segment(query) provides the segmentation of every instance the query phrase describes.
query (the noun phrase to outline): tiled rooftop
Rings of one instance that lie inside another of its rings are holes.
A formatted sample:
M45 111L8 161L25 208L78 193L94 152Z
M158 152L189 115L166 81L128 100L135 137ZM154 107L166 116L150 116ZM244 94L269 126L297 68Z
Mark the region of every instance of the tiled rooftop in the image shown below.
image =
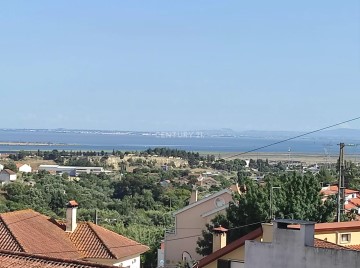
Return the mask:
M77 259L83 258L82 256L78 251L64 231L63 231L50 221L48 218L41 214L32 210L21 210L23 211L18 211L0 214L0 219L7 228L9 232L5 233L1 240L5 239L9 241L14 238L20 246L24 252L62 258Z
M314 241L314 247L321 248L333 249L342 250L352 250L352 249L342 246L336 244L323 240L315 238Z
M50 257L74 260L86 258L121 260L129 256L137 255L146 252L149 248L137 242L92 223L86 222L80 222L73 233L65 232L65 223L60 223L32 210L24 210L20 211L0 214L0 250L8 250L43 255Z
M62 259L54 258L43 256L34 255L26 253L13 252L2 250L0 250L0 267L3 268L26 267L27 268L110 268L114 266L109 266L97 264L90 263L83 261L79 261Z

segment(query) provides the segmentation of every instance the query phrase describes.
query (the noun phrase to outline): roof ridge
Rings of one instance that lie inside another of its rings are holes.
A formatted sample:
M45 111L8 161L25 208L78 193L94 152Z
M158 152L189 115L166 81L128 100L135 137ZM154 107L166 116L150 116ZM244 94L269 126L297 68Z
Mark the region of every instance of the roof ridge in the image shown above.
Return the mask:
M101 243L112 257L115 259L117 259L117 258L116 254L112 251L100 237L94 229L92 225L94 223L89 222L85 222L86 225L88 225L90 229L95 235L99 240ZM97 226L102 228L101 226L95 225Z
M12 238L13 238L15 242L23 252L26 252L24 248L10 229L7 225L3 218L2 217L1 213L0 215L0 219L6 229L9 233Z

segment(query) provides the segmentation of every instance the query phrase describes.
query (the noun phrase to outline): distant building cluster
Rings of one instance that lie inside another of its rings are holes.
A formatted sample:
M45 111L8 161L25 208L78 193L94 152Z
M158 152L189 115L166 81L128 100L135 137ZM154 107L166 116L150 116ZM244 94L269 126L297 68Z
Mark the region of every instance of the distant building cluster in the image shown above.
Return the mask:
M40 170L44 170L54 174L61 174L66 173L70 176L77 176L81 174L91 174L89 173L98 174L105 172L104 168L102 167L90 167L70 166L50 165L40 165L38 169L40 172Z

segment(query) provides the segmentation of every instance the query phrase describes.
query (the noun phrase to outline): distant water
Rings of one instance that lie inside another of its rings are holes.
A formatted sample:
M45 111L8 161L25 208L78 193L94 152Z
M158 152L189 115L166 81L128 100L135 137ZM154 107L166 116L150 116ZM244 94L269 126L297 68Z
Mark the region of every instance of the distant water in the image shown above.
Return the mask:
M252 150L273 143L280 141L280 139L270 138L230 137L214 137L192 138L162 138L154 136L140 135L119 135L91 133L69 133L47 132L34 132L17 130L11 131L6 131L0 130L0 142L35 142L42 143L65 144L63 145L49 145L43 146L39 145L19 146L0 145L0 152L8 152L22 150L51 150L55 149L62 150L82 150L80 151L94 150L98 151L102 150L106 151L119 150L123 151L128 150L132 150L142 151L148 148L163 147L175 148L188 151L207 152L242 152ZM290 147L291 153L338 154L337 140L309 139L297 139L259 150L259 152L270 152L287 153ZM356 153L359 153L359 149L354 149Z

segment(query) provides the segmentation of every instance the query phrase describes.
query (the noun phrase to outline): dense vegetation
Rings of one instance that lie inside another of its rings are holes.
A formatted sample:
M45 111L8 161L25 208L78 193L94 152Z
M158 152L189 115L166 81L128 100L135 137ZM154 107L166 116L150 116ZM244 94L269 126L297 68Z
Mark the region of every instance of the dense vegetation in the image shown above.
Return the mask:
M267 222L274 218L285 218L307 220L318 222L325 222L334 220L336 203L334 199L329 199L323 202L320 193L321 186L317 178L310 173L302 174L294 172L277 176L271 175L267 177L261 185L245 177L239 172L238 177L239 183L242 187L242 194L234 194L234 200L230 205L225 216L221 215L213 219L212 224L207 226L207 229L202 232L203 238L198 240L198 246L197 250L199 254L206 255L212 252L212 229L216 226L222 225L224 227L230 229L228 233L228 242L231 242L240 237L259 227L262 222Z
M334 199L322 204L319 192L322 185L335 182L337 177L337 165L322 166L316 174L304 173L301 165L291 167L293 171L289 172L289 164L280 162L270 164L268 160L250 160L247 168L245 161L238 159L225 159L217 158L213 155L203 155L176 149L156 148L140 152L123 152L119 151L105 152L76 152L68 151L28 152L22 151L10 155L8 161L2 161L5 167L17 171L15 161L34 158L54 161L59 164L78 166L102 166L108 169L114 169L112 174L83 174L77 178L69 178L68 174L54 175L42 171L32 174L23 174L17 182L5 185L0 196L0 212L30 208L55 218L65 218L65 205L68 200L75 199L79 204L78 216L80 220L95 221L95 210L97 210L97 223L149 246L151 250L145 254L142 261L145 266L156 267L156 251L166 229L174 227L172 212L183 207L187 204L191 189L197 184L199 173L192 173L193 168L211 170L218 175L213 177L218 183L207 188L197 185L201 195L220 190L238 181L243 194L234 196L234 201L229 208L226 215L215 218L203 233L203 238L198 243L198 249L201 254L207 254L211 248L213 226L221 225L231 229L228 236L229 242L258 227L260 222L269 221L272 216L299 219L313 220L319 222L332 220L334 216ZM352 163L346 163L346 176L349 187L360 190L360 168ZM106 161L111 157L119 159L117 166L111 165ZM157 162L157 157L167 158L165 169L162 163ZM273 192L271 211L269 198L271 189ZM180 159L182 164L175 165L175 161Z

